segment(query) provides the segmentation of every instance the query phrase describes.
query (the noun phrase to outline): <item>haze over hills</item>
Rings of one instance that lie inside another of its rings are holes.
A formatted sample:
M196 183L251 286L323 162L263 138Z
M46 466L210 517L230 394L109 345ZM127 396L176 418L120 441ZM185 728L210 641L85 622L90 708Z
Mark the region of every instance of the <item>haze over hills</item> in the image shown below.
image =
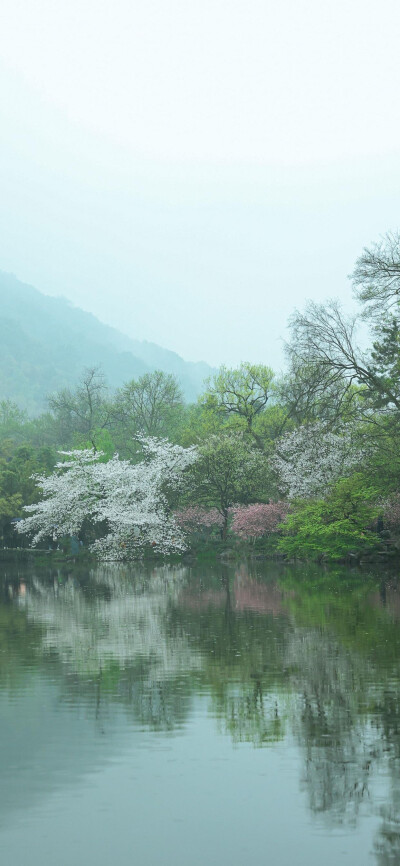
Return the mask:
M77 381L84 367L101 366L110 387L114 388L155 369L174 374L179 379L187 401L193 401L202 390L204 379L212 373L212 368L204 362L186 362L180 356L153 343L132 339L99 321L95 316L72 305L67 299L46 296L32 286L22 283L13 275L0 272L0 399L10 398L31 414L36 414L45 409L47 395Z

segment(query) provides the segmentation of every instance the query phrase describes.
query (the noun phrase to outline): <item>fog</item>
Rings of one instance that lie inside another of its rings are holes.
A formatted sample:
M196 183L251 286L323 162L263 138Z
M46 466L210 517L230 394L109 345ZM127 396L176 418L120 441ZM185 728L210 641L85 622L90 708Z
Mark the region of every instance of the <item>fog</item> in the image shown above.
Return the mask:
M160 3L108 3L5 0L0 29L0 179L1 270L10 271L47 294L63 296L134 338L154 341L192 360L234 364L246 359L281 366L287 317L308 298L340 297L349 308L352 302L348 276L363 246L398 227L399 159L399 120L396 97L399 90L398 46L400 10L392 0L328 4L291 0L278 5L271 2Z

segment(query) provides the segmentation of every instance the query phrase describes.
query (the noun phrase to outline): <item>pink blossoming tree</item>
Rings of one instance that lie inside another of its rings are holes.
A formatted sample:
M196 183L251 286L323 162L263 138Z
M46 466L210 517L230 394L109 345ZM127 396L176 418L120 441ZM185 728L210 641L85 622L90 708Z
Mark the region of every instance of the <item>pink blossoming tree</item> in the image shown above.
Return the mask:
M191 531L200 528L211 528L216 527L221 528L224 523L223 515L219 512L217 508L211 508L207 509L200 506L189 506L176 512L174 516L177 524L183 529Z
M289 509L287 501L267 504L257 503L245 506L237 506L232 509L232 521L231 528L234 533L241 538L248 540L258 538L271 533L277 532L279 524L283 521Z

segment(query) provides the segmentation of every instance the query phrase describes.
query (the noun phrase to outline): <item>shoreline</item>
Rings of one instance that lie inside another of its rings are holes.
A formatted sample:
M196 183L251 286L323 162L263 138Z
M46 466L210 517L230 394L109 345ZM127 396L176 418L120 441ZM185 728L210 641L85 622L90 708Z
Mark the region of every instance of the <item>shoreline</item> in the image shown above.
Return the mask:
M338 558L320 557L315 559L289 558L276 551L255 550L253 547L244 545L230 547L226 545L221 545L221 549L207 547L203 550L189 549L181 554L172 554L168 556L153 554L130 560L120 560L114 559L100 560L94 555L88 551L84 550L77 555L66 553L61 550L49 550L34 548L0 548L0 563L65 563L87 565L97 565L103 562L111 562L123 565L146 563L182 564L189 565L205 562L217 562L223 565L234 564L244 558L254 561L267 562L281 562L289 565L297 563L304 565L309 564L314 566L341 565L352 567L357 567L367 565L376 565L384 563L400 564L400 550L380 551L366 555L350 553L345 557Z

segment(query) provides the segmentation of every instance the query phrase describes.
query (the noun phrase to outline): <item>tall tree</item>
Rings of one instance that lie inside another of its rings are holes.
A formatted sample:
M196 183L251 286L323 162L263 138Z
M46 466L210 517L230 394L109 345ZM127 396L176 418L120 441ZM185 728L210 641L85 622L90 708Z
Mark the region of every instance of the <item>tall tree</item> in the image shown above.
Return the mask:
M99 367L92 367L84 370L78 384L74 389L68 388L63 389L48 398L49 406L58 423L61 441L65 444L70 444L75 433L80 437L80 444L90 443L95 450L98 446L98 437L99 433L110 426L110 407L107 397L107 386L103 373Z
M400 420L400 386L399 382L400 356L400 235L388 233L380 242L365 249L357 261L352 277L355 294L360 304L360 316L346 317L336 301L325 304L309 303L304 311L295 313L291 321L291 341L287 348L291 369L290 380L293 408L299 407L312 415L312 420L324 417L333 421L344 412L377 423L370 410L378 410L383 415ZM369 320L372 346L363 352L357 344L357 325L360 318Z
M371 317L378 316L379 321L383 314L394 310L398 316L400 300L400 234L396 232L388 232L380 241L365 248L356 262L354 270L351 276L356 297L364 306L364 316Z
M125 442L139 433L148 436L168 436L183 405L183 394L178 381L173 375L157 370L151 373L146 374L125 384L118 392L113 410L114 426L123 434Z
M0 440L8 439L19 440L23 439L25 434L25 429L28 422L28 417L26 412L20 409L18 405L9 399L0 400Z
M222 535L226 538L230 508L237 503L250 503L269 496L271 492L271 475L268 462L260 450L250 446L240 433L231 432L212 436L198 446L198 458L188 473L189 496L197 503L209 508L216 508L223 518Z
M336 401L336 414L340 414L342 407L348 407L351 400L359 415L363 408L368 412L372 409L385 407L387 414L400 413L400 386L396 378L391 378L382 370L383 354L394 352L396 335L391 332L387 336L381 326L386 325L386 320L375 326L374 333L377 338L383 337L375 341L375 356L371 350L362 352L357 345L355 334L356 320L345 317L337 302L330 302L326 305L310 303L303 313L297 312L292 319L292 339L288 349L292 376L297 376L298 385L303 384L304 388L303 394L308 395L311 402L317 400L321 410L335 407L333 397ZM311 375L311 390L308 371ZM393 365L393 356L389 359Z
M208 383L208 388L203 397L203 402L212 406L215 410L223 415L237 418L244 422L245 428L251 435L259 447L263 448L263 441L256 431L254 422L264 410L273 392L273 386L274 374L271 368L261 364L255 365L247 362L242 364L236 369L232 369L222 366L217 373Z

